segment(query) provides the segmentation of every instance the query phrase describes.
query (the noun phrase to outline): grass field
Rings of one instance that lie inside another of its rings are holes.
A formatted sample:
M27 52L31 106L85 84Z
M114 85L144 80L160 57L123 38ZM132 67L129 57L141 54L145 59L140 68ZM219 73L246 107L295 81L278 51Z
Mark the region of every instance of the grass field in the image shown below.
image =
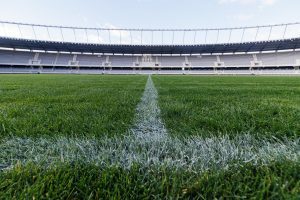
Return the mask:
M209 137L213 135L226 135L235 136L241 134L251 134L257 137L274 137L281 138L285 137L294 138L299 138L300 134L300 81L299 77L200 77L176 77L161 76L153 78L160 93L160 104L162 111L162 116L169 130L172 134L188 136L191 135L197 135Z
M154 76L147 81L147 76L135 76L15 75L0 75L0 199L230 199L300 199L300 79L296 77L205 77L181 76Z
M59 135L74 136L95 136L124 134L131 124L135 112L135 108L139 101L145 85L146 77L108 76L61 76L57 75L51 76L44 75L40 76L21 75L0 76L0 137L11 135L24 137L31 136L55 136Z

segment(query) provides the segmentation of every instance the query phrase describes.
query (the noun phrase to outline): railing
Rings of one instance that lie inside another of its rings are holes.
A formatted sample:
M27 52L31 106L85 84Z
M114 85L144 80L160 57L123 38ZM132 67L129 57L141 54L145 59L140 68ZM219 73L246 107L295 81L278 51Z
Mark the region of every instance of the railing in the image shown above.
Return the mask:
M92 28L65 26L56 26L22 23L0 21L0 37L7 37L36 40L53 41L80 43L106 44L135 45L185 45L208 44L217 44L238 43L258 41L280 40L300 37L300 22L294 23L278 24L272 25L226 28L193 29L134 29L112 28Z

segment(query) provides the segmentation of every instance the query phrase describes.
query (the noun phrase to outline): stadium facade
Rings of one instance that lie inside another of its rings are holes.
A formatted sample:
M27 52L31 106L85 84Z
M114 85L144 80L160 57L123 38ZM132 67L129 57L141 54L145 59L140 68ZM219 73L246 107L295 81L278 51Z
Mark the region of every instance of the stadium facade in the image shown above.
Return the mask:
M68 73L91 74L275 74L300 75L300 23L294 23L262 26L210 29L127 29L105 28L90 28L40 25L9 22L0 21L0 73Z

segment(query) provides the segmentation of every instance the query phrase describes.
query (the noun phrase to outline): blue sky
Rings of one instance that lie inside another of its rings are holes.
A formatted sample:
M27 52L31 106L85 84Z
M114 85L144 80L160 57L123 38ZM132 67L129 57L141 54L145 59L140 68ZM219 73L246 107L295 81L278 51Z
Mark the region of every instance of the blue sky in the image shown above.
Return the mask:
M300 21L300 0L2 0L0 10L0 20L59 25L72 25L93 27L108 26L112 26L126 28L199 28L222 27L227 27L247 25L256 25L271 24Z

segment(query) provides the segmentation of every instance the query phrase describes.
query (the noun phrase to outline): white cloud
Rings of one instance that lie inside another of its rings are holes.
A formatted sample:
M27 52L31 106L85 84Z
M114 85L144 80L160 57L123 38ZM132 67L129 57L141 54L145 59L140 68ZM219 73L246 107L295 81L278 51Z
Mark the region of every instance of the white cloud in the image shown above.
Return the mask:
M277 0L263 0L261 1L263 5L271 5L275 4Z
M278 0L219 0L219 4L224 4L233 3L246 5L251 4L255 4L259 6L271 6L275 4Z
M258 1L256 0L219 0L220 5L221 4L233 3L246 4L255 3Z

